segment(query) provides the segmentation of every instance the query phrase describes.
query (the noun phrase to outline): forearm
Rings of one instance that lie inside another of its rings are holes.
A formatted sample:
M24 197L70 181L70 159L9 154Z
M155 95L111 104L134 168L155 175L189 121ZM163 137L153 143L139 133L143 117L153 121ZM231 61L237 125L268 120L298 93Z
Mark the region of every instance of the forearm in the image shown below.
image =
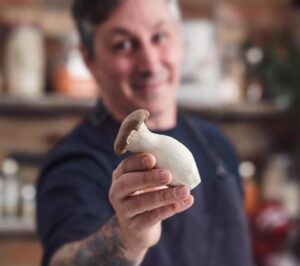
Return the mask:
M50 266L79 266L83 265L98 266L112 266L116 265L121 266L139 266L146 252L133 252L126 249L121 240L120 233L120 228L117 219L114 215L98 232L81 241L67 244L57 251L51 261Z

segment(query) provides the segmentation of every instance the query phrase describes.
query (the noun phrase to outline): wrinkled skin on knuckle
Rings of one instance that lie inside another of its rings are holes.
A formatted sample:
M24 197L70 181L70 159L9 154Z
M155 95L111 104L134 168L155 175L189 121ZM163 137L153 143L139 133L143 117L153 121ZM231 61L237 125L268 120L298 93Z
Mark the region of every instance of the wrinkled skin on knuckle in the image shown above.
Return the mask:
M151 176L150 178L151 172L149 171L143 171L145 172L141 172L141 180L142 184L147 185L149 183Z
M160 215L160 220L164 220L169 218L173 216L175 213L176 215L176 211L175 204L171 204L167 206L166 206L163 210Z
M172 206L169 206L173 208L171 210L174 214L179 213L185 209L187 208L183 207L185 206L179 203L175 203L177 204L172 204Z
M144 204L143 198L142 195L140 196L135 196L131 199L133 199L131 202L131 210L141 210L143 208Z
M159 221L162 215L161 209L155 209L152 211L151 212L149 216L149 221ZM145 222L147 222L146 220Z
M171 215L173 215L177 212L178 212L180 208L179 205L180 204L170 204L172 205L168 206L168 210L170 213L174 213Z
M167 189L163 189L165 190L158 191L157 195L156 196L156 200L159 202L166 202L170 201L169 190Z

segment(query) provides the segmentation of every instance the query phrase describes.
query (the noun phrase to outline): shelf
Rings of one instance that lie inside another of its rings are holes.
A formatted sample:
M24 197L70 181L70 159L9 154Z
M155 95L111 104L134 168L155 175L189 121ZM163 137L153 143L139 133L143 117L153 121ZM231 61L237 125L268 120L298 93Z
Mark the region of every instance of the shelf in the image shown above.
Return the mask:
M185 105L184 103L179 104L181 110L191 114L211 120L220 121L243 121L252 122L250 121L260 122L271 121L281 119L286 117L291 111L290 106L283 107L270 103L263 103L255 104L243 103L229 104L218 106L200 106L198 107Z
M97 100L91 99L73 98L54 95L50 95L34 99L29 98L1 97L0 100L0 116L23 117L51 117L73 115L81 116L87 113L95 104ZM281 107L270 103L252 104L243 103L235 104L230 104L219 106L214 105L200 106L191 106L183 102L179 102L179 110L198 116L212 120L230 121L237 120L246 120L263 121L277 119L281 117L285 117L291 110L287 107Z
M82 115L85 113L95 105L95 100L90 99L74 98L53 95L36 98L28 98L6 97L0 97L0 115L10 116L27 117L44 117L66 115Z
M26 236L31 236L35 235L36 227L34 222L20 219L12 218L0 218L0 235L3 236L21 236L19 235Z
M0 21L2 24L13 25L18 24L21 20L21 22L30 24L34 24L38 25L41 29L44 35L48 37L61 37L71 32L75 29L74 23L72 19L71 14L68 8L61 9L55 8L49 8L38 6L26 6L8 5L6 6L1 6L0 13ZM59 21L59 23L55 22Z

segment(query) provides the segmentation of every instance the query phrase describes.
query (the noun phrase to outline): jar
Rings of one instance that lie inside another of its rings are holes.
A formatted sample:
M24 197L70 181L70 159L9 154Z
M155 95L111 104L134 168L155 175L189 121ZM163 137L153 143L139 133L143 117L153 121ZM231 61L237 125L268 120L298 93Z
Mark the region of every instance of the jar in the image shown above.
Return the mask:
M35 218L35 211L36 207L35 202L35 193L36 195L35 187L31 184L24 184L21 189L20 195L21 197L21 205L22 219L25 221L32 222L30 223L34 222Z
M2 166L2 172L4 176L3 185L3 206L5 218L12 218L16 219L18 215L19 203L19 181L17 175L18 168L18 164L15 160L8 158L3 161Z
M18 25L13 25L7 37L4 54L4 63L5 81L7 89L7 95L22 97L38 97L43 94L45 79L45 59L44 42L42 32L37 26L30 24L16 24Z
M93 98L97 97L98 93L98 85L86 66L79 48L79 42L77 34L75 32L71 32L59 38L61 39L56 40L58 49L53 53L53 57L49 59L50 70L51 72L52 85L55 93L66 96L84 98Z

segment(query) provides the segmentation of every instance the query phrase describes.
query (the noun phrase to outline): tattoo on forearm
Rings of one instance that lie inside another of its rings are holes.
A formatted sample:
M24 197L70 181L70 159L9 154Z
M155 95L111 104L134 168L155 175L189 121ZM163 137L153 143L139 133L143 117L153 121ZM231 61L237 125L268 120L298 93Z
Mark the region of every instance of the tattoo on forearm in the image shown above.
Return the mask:
M68 245L60 251L59 257L63 258L65 259L60 259L54 260L52 266L83 266L87 265L92 266L136 266L136 263L127 259L124 254L125 248L120 241L118 237L118 233L119 227L117 218L114 215L108 222L107 224L103 226L101 230L88 238L84 241L77 244L73 244Z

